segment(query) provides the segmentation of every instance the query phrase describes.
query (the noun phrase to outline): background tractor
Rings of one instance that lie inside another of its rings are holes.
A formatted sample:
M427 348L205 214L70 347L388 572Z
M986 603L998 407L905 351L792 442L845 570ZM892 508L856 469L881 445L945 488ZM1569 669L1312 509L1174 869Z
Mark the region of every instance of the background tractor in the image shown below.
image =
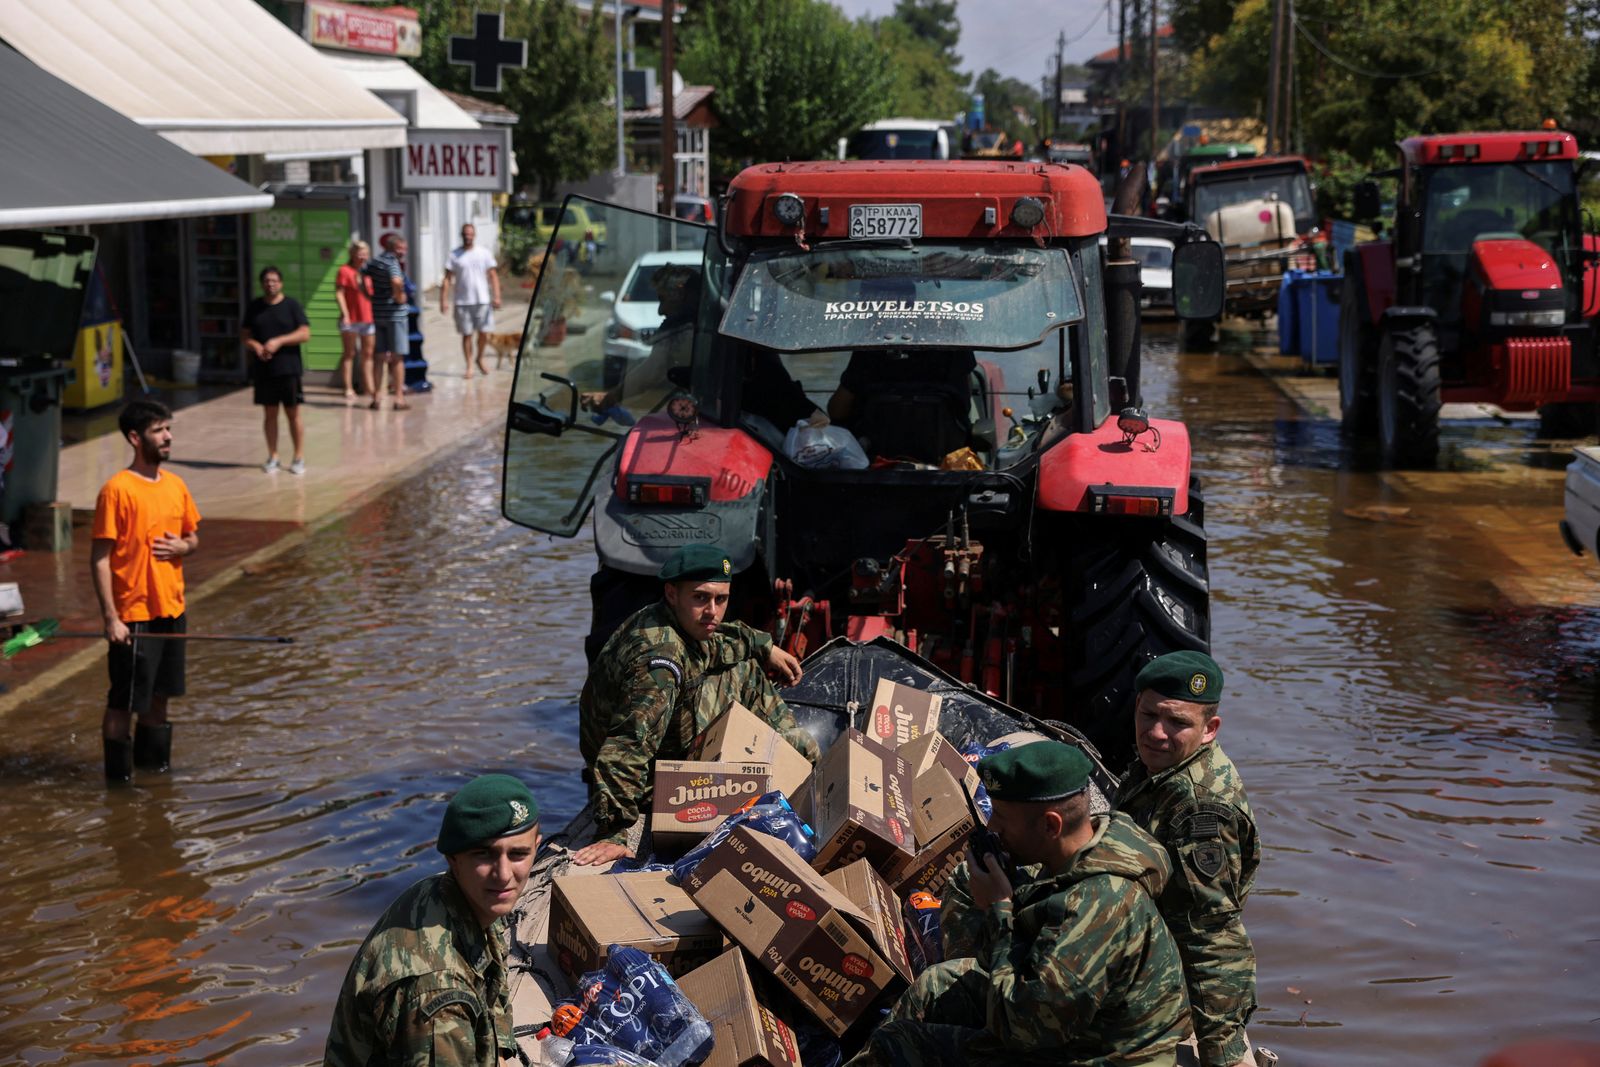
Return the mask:
M1431 467L1438 457L1440 405L1451 402L1488 403L1510 411L1539 410L1546 436L1582 436L1594 431L1600 384L1594 333L1594 266L1600 255L1590 249L1577 194L1578 145L1571 133L1544 130L1408 137L1399 145L1400 167L1384 175L1398 181L1395 229L1388 239L1364 243L1346 253L1340 309L1340 391L1343 429L1355 439L1375 442L1386 464ZM1379 215L1378 186L1370 178L1356 189L1356 214L1363 219Z

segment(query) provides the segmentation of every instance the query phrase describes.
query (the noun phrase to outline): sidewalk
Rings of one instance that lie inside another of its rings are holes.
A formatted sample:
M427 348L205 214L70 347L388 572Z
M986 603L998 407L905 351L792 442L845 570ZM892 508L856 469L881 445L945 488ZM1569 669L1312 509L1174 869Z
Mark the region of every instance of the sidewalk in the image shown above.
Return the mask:
M174 417L174 447L168 466L185 480L202 515L200 551L185 566L188 602L193 605L246 572L413 474L439 462L484 430L503 423L510 390L514 353L508 352L502 368L468 381L454 324L438 313L438 294L428 293L422 324L432 392L408 395L409 411L368 410L364 400L347 404L340 389L307 386L304 406L306 474L264 473L260 466L266 456L261 415L247 387L181 410ZM28 552L0 566L0 582L18 582L27 608L26 619L59 618L64 629L98 631L101 627L89 572L89 523L100 486L129 462L129 446L114 432L62 449L57 499L73 505L73 545L67 553ZM103 645L89 641L48 642L0 664L0 716L36 700L70 675L104 660ZM502 331L520 331L532 292L508 277L495 325ZM292 451L286 430L280 423L280 456L286 467ZM492 369L497 357L491 352L485 360Z

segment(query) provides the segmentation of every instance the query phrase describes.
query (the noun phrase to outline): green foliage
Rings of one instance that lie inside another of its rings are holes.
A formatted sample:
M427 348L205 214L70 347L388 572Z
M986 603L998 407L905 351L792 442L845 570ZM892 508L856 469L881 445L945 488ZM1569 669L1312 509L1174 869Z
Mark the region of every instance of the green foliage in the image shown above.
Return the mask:
M891 79L886 53L874 36L848 21L837 8L817 0L720 0L683 28L678 66L686 80L716 87L711 104L722 124L714 138L719 154L762 160L832 157L836 140L885 113Z
M569 0L510 0L505 6L505 35L528 40L528 66L522 70L505 70L498 101L520 115L513 133L513 147L522 179L536 184L547 197L559 182L580 180L614 161L613 56L601 19L583 19ZM471 33L474 12L484 5L478 0L417 0L422 37L421 55L413 63L422 75L437 86L494 99L495 94L471 90L469 68L448 62L449 36Z
M887 89L887 114L894 116L953 120L967 105L966 76L958 73L931 42L917 35L902 21L892 17L878 20L875 26L876 39L885 52L891 81Z
M930 44L941 60L953 71L960 62L960 57L953 51L959 40L960 30L955 0L896 0L892 19L904 26L915 37Z
M500 227L497 238L500 258L507 269L518 275L527 275L530 261L537 263L548 242L537 234L532 227L512 226Z
M1037 124L1040 107L1040 97L1037 89L1015 78L1003 76L992 68L978 75L973 87L974 92L983 94L985 115L988 125L1004 131L1008 137L1030 143L1039 140ZM1025 122L1016 114L1019 106L1032 120Z

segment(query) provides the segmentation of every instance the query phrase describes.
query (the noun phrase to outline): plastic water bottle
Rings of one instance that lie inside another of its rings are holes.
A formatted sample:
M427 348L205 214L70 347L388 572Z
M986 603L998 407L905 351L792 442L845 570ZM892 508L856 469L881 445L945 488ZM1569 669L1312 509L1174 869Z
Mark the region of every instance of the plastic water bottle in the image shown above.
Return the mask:
M709 1025L702 1020L696 1019L689 1024L678 1037L667 1046L655 1060L659 1067L677 1067L686 1062L701 1062L709 1053L709 1047L713 1038L713 1033Z
M614 404L596 412L590 417L595 425L602 425L609 419L621 426L630 427L636 424L636 419L624 408L619 404Z

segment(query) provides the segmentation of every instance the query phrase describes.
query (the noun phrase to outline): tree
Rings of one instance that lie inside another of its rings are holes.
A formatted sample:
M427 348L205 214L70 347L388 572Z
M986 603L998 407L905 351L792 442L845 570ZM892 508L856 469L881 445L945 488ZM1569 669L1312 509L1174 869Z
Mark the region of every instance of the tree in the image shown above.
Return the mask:
M1039 114L1040 96L1037 89L1015 78L1003 76L991 68L978 75L972 90L983 95L986 120L989 126L1004 131L1009 138L1029 142L1037 140L1038 136L1031 117ZM1031 119L1025 121L1018 113L1018 108Z
M678 66L686 80L715 87L712 106L722 124L716 136L718 154L766 160L801 159L832 156L835 141L885 113L890 77L886 53L866 27L850 23L837 8L817 0L718 0L684 28Z
M935 49L940 59L953 71L960 65L960 58L954 51L961 35L955 0L896 0L892 19L907 28L913 36L928 43Z
M513 147L521 176L537 185L542 196L550 196L559 182L580 180L608 166L614 159L613 60L600 18L582 18L569 0L513 0L505 5L505 36L528 40L528 67L504 72L499 102L518 113L519 121L513 132ZM470 33L478 0L419 0L417 6L422 37L421 54L412 64L434 85L493 99L496 94L470 90L470 69L448 62L450 35Z
M910 117L952 119L967 106L966 76L959 73L945 60L931 42L915 34L905 23L893 17L877 20L874 28L876 39L887 55L891 81L887 93L889 115Z

